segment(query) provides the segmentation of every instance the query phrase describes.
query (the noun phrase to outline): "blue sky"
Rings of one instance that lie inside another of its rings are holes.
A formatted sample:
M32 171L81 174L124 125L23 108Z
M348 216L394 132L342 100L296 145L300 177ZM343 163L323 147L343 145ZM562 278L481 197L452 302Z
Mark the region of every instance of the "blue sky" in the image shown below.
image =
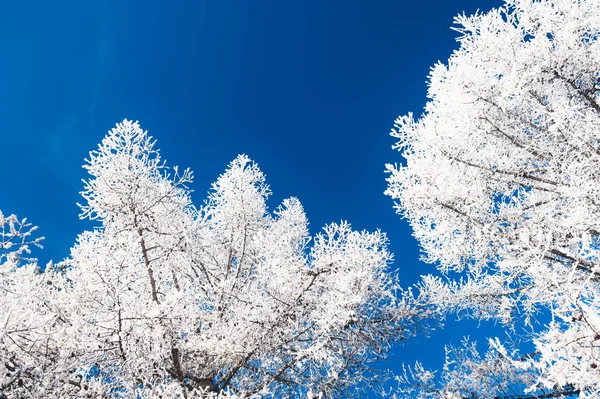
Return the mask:
M0 110L0 209L6 213L15 213L40 226L40 233L46 237L44 252L35 253L43 263L64 258L78 233L89 225L78 219L83 160L112 126L125 118L137 120L155 137L168 163L195 170L194 199L199 204L215 179L238 153L245 153L261 165L274 194L269 205L273 209L284 197L297 196L304 205L314 234L326 223L346 219L359 229L381 229L388 234L404 287L414 283L420 274L433 271L433 267L418 262L419 250L406 222L395 215L392 200L383 195L385 184L384 163L401 161L398 154L390 149L394 141L388 134L396 116L410 112L420 113L426 101L426 77L433 63L446 60L457 44L451 18L464 11L469 14L501 5L501 0L370 1L142 1L62 1L59 8L54 2L4 2L0 16ZM394 350L389 366L397 369L401 362L418 359L438 369L443 361L443 344L449 340L457 342L462 335L483 336L474 323L450 323L446 330Z

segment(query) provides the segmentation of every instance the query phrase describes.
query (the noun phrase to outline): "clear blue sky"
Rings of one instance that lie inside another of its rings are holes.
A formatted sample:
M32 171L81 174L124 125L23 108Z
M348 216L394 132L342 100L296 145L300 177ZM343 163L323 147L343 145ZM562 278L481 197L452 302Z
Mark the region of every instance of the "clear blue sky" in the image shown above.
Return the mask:
M383 195L385 184L384 163L400 161L399 155L390 148L394 141L388 134L396 116L410 112L420 113L426 101L426 75L437 60L445 61L456 46L457 33L450 30L454 16L464 11L469 14L501 5L501 0L363 1L129 1L3 2L0 20L0 208L6 213L15 213L40 226L40 233L46 237L44 252L36 253L41 262L64 259L77 234L89 225L78 220L83 160L113 125L124 118L138 120L155 138L169 164L195 170L194 199L199 204L215 179L238 153L246 153L261 166L274 193L269 207L274 208L284 197L297 196L304 205L314 234L325 223L346 219L359 229L387 231L403 285L408 286L433 268L418 262L419 250L406 222L395 215L391 200ZM472 323L451 323L446 331L395 350L389 366L395 368L404 360L422 359L425 364L440 368L444 341L458 341L462 335L481 336Z

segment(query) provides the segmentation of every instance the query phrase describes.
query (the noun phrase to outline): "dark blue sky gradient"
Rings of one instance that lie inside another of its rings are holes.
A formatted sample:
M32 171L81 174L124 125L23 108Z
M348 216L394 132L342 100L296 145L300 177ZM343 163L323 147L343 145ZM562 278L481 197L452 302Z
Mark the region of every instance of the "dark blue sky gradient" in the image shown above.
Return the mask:
M35 252L42 262L64 259L77 234L90 225L78 219L83 160L115 123L125 118L137 120L156 138L168 163L195 170L194 199L200 205L211 184L237 154L244 153L260 164L272 189L271 210L285 197L296 196L304 204L314 234L326 223L346 219L359 229L387 231L403 287L415 283L420 274L433 271L433 267L419 262L419 250L407 223L394 214L392 200L384 196L385 183L384 163L400 161L399 154L390 149L394 141L388 134L395 118L410 111L420 114L426 100L426 75L437 60L445 61L456 46L457 33L450 30L453 16L502 5L500 0L406 1L146 1L63 1L58 8L49 2L4 2L0 16L0 172L0 210L17 214L40 226L40 233L46 237L44 252ZM443 345L448 339L457 343L462 335L483 336L474 323L457 323L428 339L420 338L395 351L389 365L397 369L401 361L418 359L439 369L444 356Z

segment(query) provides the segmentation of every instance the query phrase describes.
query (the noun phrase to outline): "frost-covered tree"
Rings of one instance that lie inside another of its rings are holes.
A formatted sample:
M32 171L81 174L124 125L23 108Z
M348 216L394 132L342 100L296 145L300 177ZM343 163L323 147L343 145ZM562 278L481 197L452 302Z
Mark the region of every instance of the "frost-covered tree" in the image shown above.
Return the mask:
M25 321L36 328L19 342L28 342L37 351L26 366L35 368L39 380L44 381L30 397L163 398L190 398L217 395L224 397L306 397L318 393L330 398L350 395L359 384L368 385L378 378L369 364L385 357L390 343L413 334L423 316L409 293L400 300L397 278L387 270L391 259L385 234L353 231L347 223L326 225L322 232L311 238L304 210L296 198L287 199L271 213L266 204L270 191L258 166L245 156L238 156L214 184L203 207L193 206L188 185L192 180L192 172L168 168L155 147L155 141L136 123L125 120L109 132L96 150L91 152L85 167L91 176L85 183L81 216L98 222L96 229L80 234L69 258L41 274L24 267L5 266L2 283L20 286L6 291L24 293L23 301L6 302L6 306L24 307L25 301L34 311L22 313L29 318L42 313L46 318ZM13 377L1 379L0 395L10 396ZM52 371L48 373L41 353L45 349L52 357ZM2 360L15 350L1 346ZM29 347L18 348L28 354Z
M64 373L61 365L58 361L57 343L60 338L59 330L63 323L56 309L56 297L58 292L55 283L56 275L51 272L43 273L33 259L26 258L31 246L41 247L42 237L34 238L36 228L24 219L18 219L15 215L5 216L0 211L0 398L42 397L57 384L61 385L68 384L68 373Z
M530 356L518 355L495 343L488 357L466 356L448 362L442 387L433 391L437 397L484 397L554 397L575 392L587 397L600 396L600 193L600 102L598 96L600 72L600 2L593 0L507 0L503 7L484 14L457 17L460 47L445 64L436 64L429 75L429 101L421 118L416 121L411 114L398 118L392 134L398 140L396 147L405 159L404 165L390 165L387 194L398 200L396 210L410 222L427 262L435 263L446 278L425 277L421 289L431 302L446 310L481 319L497 319L509 325L531 321L531 316L544 308L550 316L543 327L536 327L528 337L537 349ZM493 357L492 373L498 381L515 381L513 386L528 386L519 392L505 391L501 382L492 390L474 382L486 380L483 364ZM416 380L430 378L424 370ZM519 379L530 371L532 378Z

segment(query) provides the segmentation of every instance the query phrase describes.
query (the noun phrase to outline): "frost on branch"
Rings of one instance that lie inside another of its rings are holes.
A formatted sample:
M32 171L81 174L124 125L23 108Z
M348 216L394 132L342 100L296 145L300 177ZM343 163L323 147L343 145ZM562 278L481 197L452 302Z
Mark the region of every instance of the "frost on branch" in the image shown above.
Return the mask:
M581 391L570 384L556 385L549 390L529 388L542 376L541 370L535 366L531 360L539 356L538 352L522 355L516 350L517 343L512 342L508 345L501 344L498 339L489 339L487 352L482 357L475 343L465 338L459 347L450 345L446 347L446 361L440 374L426 369L418 362L412 367L405 367L404 373L396 377L398 388L389 396L397 398L436 399L460 399L464 398L477 399L526 399L565 398L579 395Z
M549 309L552 323L529 337L540 355L527 361L542 372L529 388L551 391L567 386L592 396L600 394L600 206L598 165L600 161L600 102L598 96L600 72L600 3L592 0L508 0L503 7L485 14L457 17L460 47L445 64L436 64L429 77L429 101L421 118L416 121L411 114L399 118L392 133L406 162L402 165L388 165L389 176L387 194L398 200L397 209L410 223L424 251L424 259L437 265L442 273L459 272L463 278L459 281L431 278L425 279L421 288L431 302L447 310L481 319L496 319L508 325L529 320L539 309Z
M400 300L397 278L387 270L392 259L385 234L353 231L348 223L330 224L314 237L309 236L307 218L298 199L288 198L271 213L265 204L270 192L263 173L247 156L239 155L213 185L204 206L194 207L190 197L191 171L167 167L152 139L137 123L125 120L110 131L96 150L91 152L85 167L90 175L84 186L81 217L97 221L97 228L80 234L69 258L42 274L22 266L2 275L5 286L19 285L18 296L1 304L12 332L24 327L28 333L19 333L14 345L2 347L2 360L14 370L13 357L22 373L31 373L39 383L27 385L29 397L125 397L130 398L255 397L302 397L318 391L327 397L346 397L356 385L375 385L378 377L368 364L386 357L390 343L414 334L427 314L415 306L416 299L408 294ZM4 379L0 392L6 392L4 386L12 381ZM17 308L32 310L19 316Z
M33 238L32 234L37 230L37 226L32 226L32 224L27 222L26 218L19 220L15 214L5 216L0 210L0 265L4 262L16 263L23 254L29 254L31 245L41 248L41 242L45 238L41 237ZM22 259L27 261L29 259Z

